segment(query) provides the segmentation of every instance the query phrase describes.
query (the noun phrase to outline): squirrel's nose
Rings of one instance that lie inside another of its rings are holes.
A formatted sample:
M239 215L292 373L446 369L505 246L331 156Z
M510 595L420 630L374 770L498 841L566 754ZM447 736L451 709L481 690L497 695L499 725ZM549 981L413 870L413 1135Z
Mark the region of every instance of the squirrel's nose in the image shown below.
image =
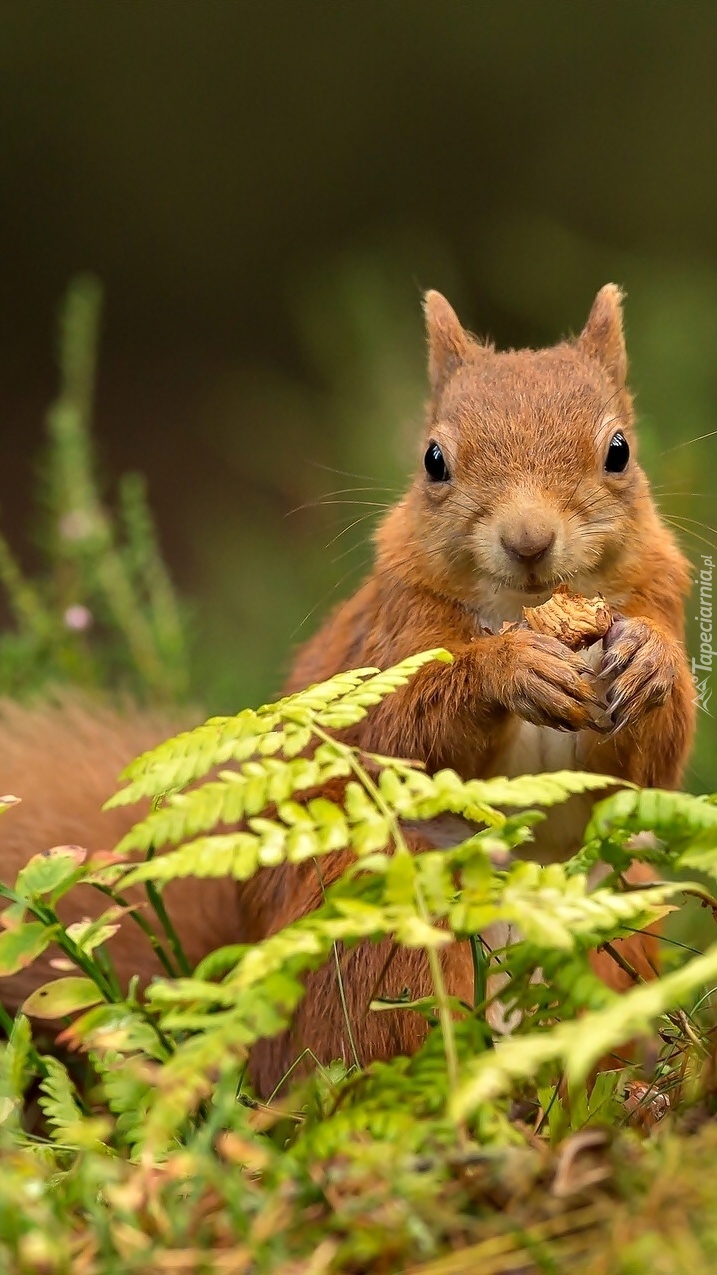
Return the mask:
M501 535L500 540L505 551L513 560L524 566L533 566L540 562L548 553L555 541L555 532L545 527L517 528L511 535Z

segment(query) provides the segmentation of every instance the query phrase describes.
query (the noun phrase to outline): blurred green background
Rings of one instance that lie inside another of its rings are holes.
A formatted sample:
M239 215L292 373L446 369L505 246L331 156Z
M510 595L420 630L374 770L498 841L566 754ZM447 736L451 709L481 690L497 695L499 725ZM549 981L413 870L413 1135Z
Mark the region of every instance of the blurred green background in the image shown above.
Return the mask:
M62 0L1 0L0 7L2 286L0 290L0 501L3 530L30 571L38 553L32 504L46 408L57 388L52 353L58 302L72 274L90 269L103 281L106 297L95 427L106 491L123 470L144 471L166 556L194 615L194 690L209 710L231 711L278 691L292 649L358 581L368 559L372 523L411 471L424 392L420 291L434 285L448 294L467 325L505 345L550 343L583 325L594 291L609 279L626 286L628 336L643 433L642 454L663 508L682 527L681 540L695 563L715 551L717 440L717 388L717 7L621 0L581 6L566 0L208 0ZM704 711L690 787L717 789L716 722Z

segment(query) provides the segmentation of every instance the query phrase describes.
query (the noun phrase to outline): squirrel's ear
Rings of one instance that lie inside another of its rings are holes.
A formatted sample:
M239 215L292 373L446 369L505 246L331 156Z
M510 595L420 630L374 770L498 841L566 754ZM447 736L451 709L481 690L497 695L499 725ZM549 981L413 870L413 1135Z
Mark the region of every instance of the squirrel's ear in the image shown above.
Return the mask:
M463 328L452 307L442 294L431 289L425 294L424 303L428 349L428 366L431 389L434 393L438 392L449 377L465 359L470 345L470 338Z
M617 285L610 283L601 288L594 301L586 324L578 339L577 345L589 356L600 362L608 373L616 386L622 388L625 384L627 373L627 358L623 328L622 305L624 293Z

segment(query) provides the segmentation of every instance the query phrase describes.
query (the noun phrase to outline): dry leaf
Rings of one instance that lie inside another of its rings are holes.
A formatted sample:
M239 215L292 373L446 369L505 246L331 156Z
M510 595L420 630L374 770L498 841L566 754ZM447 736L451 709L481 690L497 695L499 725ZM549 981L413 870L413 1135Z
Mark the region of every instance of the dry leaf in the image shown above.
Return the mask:
M647 1131L653 1129L672 1110L669 1095L659 1090L654 1086L638 1080L633 1080L626 1083L625 1087L626 1097L624 1106L629 1118L630 1125Z

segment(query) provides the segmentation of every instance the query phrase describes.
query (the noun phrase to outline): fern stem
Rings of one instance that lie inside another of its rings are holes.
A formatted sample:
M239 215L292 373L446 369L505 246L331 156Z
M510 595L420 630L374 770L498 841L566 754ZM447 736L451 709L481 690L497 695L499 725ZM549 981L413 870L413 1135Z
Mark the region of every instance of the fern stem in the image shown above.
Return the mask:
M487 968L488 964L484 948L479 935L471 934L469 938L474 978L474 1009L485 1005L487 1000Z
M349 1043L356 1068L361 1071L361 1065L349 1015L348 1006L338 952L338 944L334 940L333 947L333 952L336 969L338 987ZM313 861L317 874L323 899L327 899L323 878L318 861L315 857Z
M125 898L106 886L93 882L94 888L120 906L127 909L130 917L140 928L145 935L149 943L168 976L172 978L177 977L178 971L172 963L166 953L158 936L146 920L139 913L136 907L130 904Z
M106 1003L117 1003L117 998L99 963L86 955L77 943L69 937L57 914L53 908L24 897L8 887L0 884L0 897L4 897L15 903L20 904L47 928L53 930L53 940L64 954L94 982Z
M606 953L630 979L634 983L639 983L643 981L635 969L609 941L604 941L601 946Z
M15 1020L14 1019L5 1008L3 1004L0 1001L0 1026L4 1031L9 1041Z
M192 968L186 957L180 940L172 923L162 900L161 893L153 882L147 880L145 887L148 899L158 918L166 935L178 966L180 973L187 976L191 976ZM154 856L151 850L147 856L148 860Z
M377 996L387 972L396 956L397 946L394 940L386 958L375 980L370 994L367 999L366 1006L364 1013L364 1021L367 1016L370 1008L371 1003Z
M307 1057L311 1059L316 1069L326 1077L330 1076L327 1070L310 1048L304 1048L287 1069L264 1103L253 1099L252 1107L268 1111L276 1110L271 1105L279 1091L294 1071ZM290 1118L298 1124L302 1122L303 1116L285 1111L281 1111L282 1118ZM348 1084L363 1078L366 1073L359 1071ZM244 1101L247 1095L242 1095Z

